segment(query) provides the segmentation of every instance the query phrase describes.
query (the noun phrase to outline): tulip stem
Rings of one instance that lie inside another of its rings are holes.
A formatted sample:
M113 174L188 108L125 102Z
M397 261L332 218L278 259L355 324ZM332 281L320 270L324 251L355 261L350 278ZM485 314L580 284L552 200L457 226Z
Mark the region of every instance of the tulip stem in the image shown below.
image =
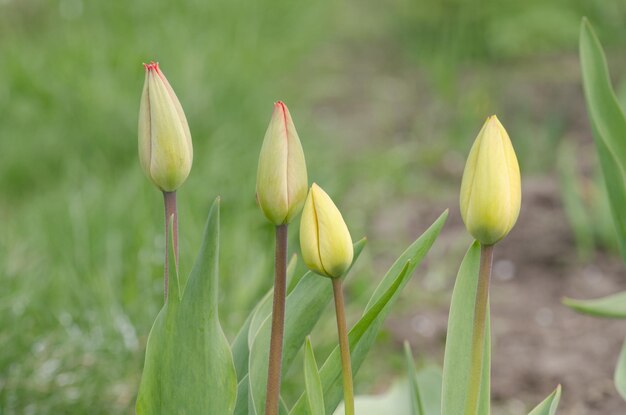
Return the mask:
M163 191L164 198L165 218L165 250L164 273L164 299L166 303L167 301L169 281L169 259L170 239L173 243L175 261L178 263L179 252L178 245L178 218L176 198L176 191L170 192ZM169 235L171 230L174 235ZM170 219L173 222L170 224Z
M345 309L342 282L342 278L332 278L338 333L341 357L343 381L344 403L345 409L344 411L345 415L354 415L355 411L354 406L354 401L353 384L351 362L348 335L346 324Z
M474 314L474 319L472 345L472 355L469 380L469 387L465 414L476 414L478 410L480 390L482 376L485 341L487 311L489 306L489 291L490 279L492 271L493 251L494 245L481 245L480 267L479 271Z
M285 312L286 289L287 247L288 225L284 224L276 227L275 268L275 274L272 319L270 345L265 412L266 415L277 415L278 411L280 395L282 360Z

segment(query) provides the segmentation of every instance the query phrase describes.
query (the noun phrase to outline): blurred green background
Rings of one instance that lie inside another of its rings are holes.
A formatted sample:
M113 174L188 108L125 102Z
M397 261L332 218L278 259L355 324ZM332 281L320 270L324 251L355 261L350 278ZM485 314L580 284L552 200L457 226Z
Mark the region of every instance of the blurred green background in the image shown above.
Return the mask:
M0 0L0 409L1 414L132 414L147 334L162 302L162 198L140 170L137 158L136 123L145 61L158 60L186 110L194 143L194 165L189 180L179 191L182 272L190 270L209 205L217 195L222 195L221 318L230 339L256 300L271 285L273 232L254 203L256 160L274 101L281 99L289 105L306 153L310 180L320 183L340 205L355 239L367 234L371 242L349 290L355 317L384 269L424 227L406 226L417 221L418 205L441 205L455 199L465 156L486 115L496 112L512 137L525 176L551 173L561 137L586 117L580 91L577 52L578 25L583 14L591 18L616 66L624 68L624 57L612 52L626 37L626 4L622 1L545 0L467 1L460 0L311 2L219 0L148 1ZM398 355L375 363L370 372L392 375ZM367 377L360 383L365 391L377 380ZM405 296L405 308L414 300Z

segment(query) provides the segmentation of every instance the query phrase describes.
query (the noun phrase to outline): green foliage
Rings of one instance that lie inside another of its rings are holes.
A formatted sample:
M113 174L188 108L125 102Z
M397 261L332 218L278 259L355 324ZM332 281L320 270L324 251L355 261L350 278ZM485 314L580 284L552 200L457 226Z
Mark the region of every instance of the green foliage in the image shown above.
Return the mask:
M577 311L583 313L600 317L611 318L618 318L622 319L626 318L626 291L601 298L590 300L578 300L567 298L563 299L564 304Z
M409 388L411 402L412 412L413 415L426 415L424 412L423 405L420 392L415 369L415 364L409 343L405 341L404 347L408 378L410 389Z
M625 341L622 348L617 364L615 371L614 378L615 383L616 387L622 398L626 400L626 341Z
M529 415L555 415L556 413L559 402L561 395L561 386L559 385L551 395L550 395L529 413Z
M308 406L310 415L325 415L325 409L323 393L321 381L318 368L309 336L307 338L305 346L304 367L304 372L306 389Z
M626 212L623 208L626 204L626 119L612 88L605 56L600 43L588 21L584 19L581 26L580 41L580 56L583 84L590 119L593 130L596 146L606 185L622 257L626 260Z
M460 267L454 288L451 301L444 359L442 393L442 415L449 415L465 413L469 402L478 402L476 415L488 414L490 406L490 315L487 311L485 326L485 336L483 350L481 383L476 396L470 396L470 369L472 361L472 340L474 332L474 319L480 259L480 244L475 241L469 249Z
M219 199L214 202L210 211L205 230L203 244L186 286L181 284L178 275L178 265L172 251L170 256L171 270L167 301L157 318L150 333L146 353L144 371L137 401L137 415L196 414L208 413L223 414L232 413L235 403L237 386L235 369L229 344L222 330L218 315L219 243Z

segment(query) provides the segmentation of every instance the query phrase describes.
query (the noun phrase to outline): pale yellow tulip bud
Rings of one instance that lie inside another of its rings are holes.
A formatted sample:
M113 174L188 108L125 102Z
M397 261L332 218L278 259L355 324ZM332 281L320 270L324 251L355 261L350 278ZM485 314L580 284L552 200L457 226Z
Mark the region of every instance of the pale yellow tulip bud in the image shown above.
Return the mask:
M146 174L159 189L166 192L172 192L182 185L188 176L192 165L193 155L191 136L186 118L179 100L159 67L158 63L144 64L146 74L140 106L138 130L139 157L141 166Z
M333 278L339 278L344 274L352 263L353 255L353 246L351 236L339 210L325 191L314 183L309 192L303 210L300 227L300 241L303 260L309 269L321 275Z
M276 225L288 224L300 211L306 197L308 184L304 153L297 132L288 109L285 104L279 101L275 104L271 120L265 135L259 158L256 189L258 203L267 219Z
M470 151L465 168L462 181L460 196L460 205L462 218L470 234L483 245L492 245L506 236L515 224L519 214L521 202L521 182L518 162L510 139L506 131L495 115L488 118L478 135Z

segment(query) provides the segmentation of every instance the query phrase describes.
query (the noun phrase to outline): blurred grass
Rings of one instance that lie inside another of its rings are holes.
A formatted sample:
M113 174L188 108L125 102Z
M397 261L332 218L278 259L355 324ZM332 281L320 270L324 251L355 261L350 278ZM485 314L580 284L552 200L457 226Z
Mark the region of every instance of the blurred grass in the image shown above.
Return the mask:
M429 200L448 200L458 184L464 156L485 116L497 110L512 136L524 171L539 174L551 168L559 139L566 133L570 108L549 101L569 102L569 88L577 87L576 44L580 16L589 15L609 48L626 35L626 7L617 0L598 2L555 0L465 2L456 0L418 2L407 0L349 2L337 5L329 0L314 2L218 0L154 1L0 0L0 244L0 414L93 414L132 413L147 334L161 303L162 198L139 170L136 153L136 124L144 61L158 60L183 104L191 126L195 157L191 178L179 192L181 212L181 261L183 274L191 268L207 210L214 197L222 195L222 321L231 337L255 300L271 284L271 232L254 203L256 159L274 100L284 99L290 107L305 148L311 179L325 186L341 205L355 238L371 231L382 240L370 240L370 258L365 257L352 291L354 313L363 307L358 301L373 289L371 265L382 270L416 234L413 204ZM376 381L364 375L364 389Z

